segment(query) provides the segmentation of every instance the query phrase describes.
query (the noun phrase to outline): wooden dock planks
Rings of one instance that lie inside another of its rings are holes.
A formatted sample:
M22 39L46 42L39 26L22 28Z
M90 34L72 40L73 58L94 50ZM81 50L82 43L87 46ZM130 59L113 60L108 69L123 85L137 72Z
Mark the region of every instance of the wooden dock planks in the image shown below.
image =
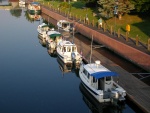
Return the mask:
M133 101L136 105L146 113L150 113L150 86L149 86L141 81L137 78L133 76L133 75L129 73L125 70L123 69L119 66L108 59L95 50L92 50L92 62L94 62L96 60L100 60L103 65L112 71L114 71L118 73L119 75L119 84L121 86L125 89L127 93L127 97ZM77 43L78 48L78 52L81 52L82 49L82 54L86 60L90 61L90 55L91 51L90 49L90 45L88 45L81 41L77 38L75 36L74 41L76 45ZM117 80L118 78L114 78Z

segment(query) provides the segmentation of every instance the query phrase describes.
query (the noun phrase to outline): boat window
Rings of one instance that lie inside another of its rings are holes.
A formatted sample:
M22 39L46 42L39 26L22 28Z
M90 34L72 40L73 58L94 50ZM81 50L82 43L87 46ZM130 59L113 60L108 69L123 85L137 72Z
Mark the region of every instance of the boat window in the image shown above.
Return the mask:
M63 47L63 52L66 52L66 47Z
M106 77L106 81L110 81L111 80L111 76L107 76L109 77Z
M76 46L72 47L72 52L76 52L76 47L74 47Z
M89 72L87 76L89 79L90 75Z
M62 26L62 27L66 28L67 27L67 23L63 23Z
M67 48L68 52L71 52L71 47L69 47Z
M93 79L93 83L97 82L97 80L94 76Z
M87 72L84 68L83 72L87 77Z

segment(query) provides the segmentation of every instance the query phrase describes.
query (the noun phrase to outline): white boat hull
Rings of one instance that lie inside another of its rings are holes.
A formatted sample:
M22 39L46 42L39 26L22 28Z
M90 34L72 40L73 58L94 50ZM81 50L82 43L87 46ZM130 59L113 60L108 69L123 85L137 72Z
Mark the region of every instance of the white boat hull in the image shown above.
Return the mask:
M58 45L57 49L57 53L61 60L65 63L71 63L80 64L82 59L81 55L77 52L77 48L75 44L73 44L69 41L61 41Z
M118 85L118 84L114 82L111 76L115 76L115 73L110 71L106 68L101 65L98 68L98 65L94 64L86 64L88 65L81 64L80 66L79 75L82 82L82 83L86 89L90 92L93 97L101 103L106 102L117 103L119 101L124 101L125 99L126 94L125 90ZM108 75L108 79L107 77Z

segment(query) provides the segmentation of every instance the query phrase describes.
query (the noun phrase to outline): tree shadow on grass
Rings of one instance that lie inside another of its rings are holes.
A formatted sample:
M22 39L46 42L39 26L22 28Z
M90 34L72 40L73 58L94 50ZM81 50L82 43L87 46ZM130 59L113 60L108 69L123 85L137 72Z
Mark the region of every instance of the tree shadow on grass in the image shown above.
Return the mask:
M149 37L150 37L150 30L149 32L150 28L150 21L148 20L144 20L144 21L137 23L132 24L132 25L137 27L145 34Z
M141 13L139 12L139 13L135 12L134 14L133 12L128 15L137 15L138 17L141 18L142 20L141 22L135 23L132 24L132 26L134 26L137 27L138 29L140 29L141 32L143 32L144 34L147 35L147 37L145 37L146 38L150 37L150 32L149 32L149 29L150 29L150 14L149 11L146 12L141 12ZM140 35L140 32L139 32L139 35ZM144 38L144 37L143 38Z
M122 27L120 29L124 32L126 32L126 29Z
M73 4L72 2L72 7L78 8L81 9L83 7L85 7L85 3L79 2L74 2Z

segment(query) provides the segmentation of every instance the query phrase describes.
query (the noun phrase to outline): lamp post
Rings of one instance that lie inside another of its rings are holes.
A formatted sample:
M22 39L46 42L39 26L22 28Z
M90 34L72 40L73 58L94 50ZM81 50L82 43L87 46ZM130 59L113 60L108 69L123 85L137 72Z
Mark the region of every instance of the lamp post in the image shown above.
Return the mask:
M69 18L70 16L71 9L70 0L68 2L69 6L68 15Z
M69 14L71 10L70 4L70 0L68 1L69 5Z
M114 34L115 36L116 28L116 17L118 13L118 0L116 0L115 3L114 10L115 22Z

